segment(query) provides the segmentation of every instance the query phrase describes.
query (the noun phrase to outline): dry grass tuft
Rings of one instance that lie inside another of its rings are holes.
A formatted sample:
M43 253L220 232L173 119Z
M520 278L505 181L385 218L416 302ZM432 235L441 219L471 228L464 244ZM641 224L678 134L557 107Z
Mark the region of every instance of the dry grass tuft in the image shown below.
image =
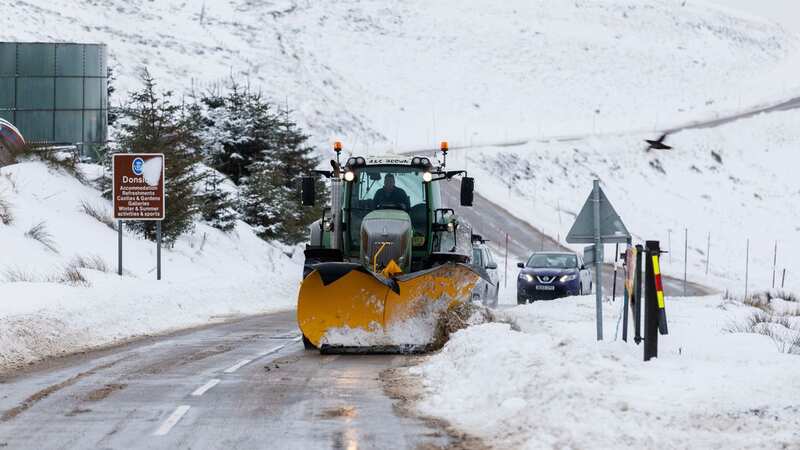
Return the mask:
M52 169L64 172L72 176L82 183L87 183L87 180L79 168L77 156L63 149L56 149L48 147L43 147L32 144L27 144L13 154L15 160L24 159L39 159Z
M95 255L86 256L76 255L67 266L67 268L79 269L81 268L99 271L106 273L110 272L109 266L102 257Z
M113 230L117 230L115 222L110 212L102 206L94 205L85 201L81 201L80 211L106 225Z
M25 271L17 267L8 267L3 272L3 278L5 282L36 282L37 278L35 274Z
M58 254L59 252L56 244L51 233L47 232L46 223L47 222L43 221L30 228L25 234L25 236L41 243L45 248L54 253Z
M482 306L476 305L470 302L464 302L441 312L436 323L436 329L430 350L437 350L442 348L450 338L452 334L459 330L464 329L472 325L496 321L495 315L488 309Z
M80 286L89 287L90 285L89 281L85 278L77 267L68 266L64 268L62 273L48 279L48 281L75 286Z
M12 225L14 222L14 215L13 215L11 203L4 198L5 197L0 196L0 222L4 225Z

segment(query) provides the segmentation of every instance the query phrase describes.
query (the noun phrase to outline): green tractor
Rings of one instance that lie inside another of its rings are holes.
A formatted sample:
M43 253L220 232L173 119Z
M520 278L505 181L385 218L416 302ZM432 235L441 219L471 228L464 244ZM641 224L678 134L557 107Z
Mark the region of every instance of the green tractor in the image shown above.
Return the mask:
M414 336L399 336L395 329L409 328L409 323L469 299L471 290L479 276L468 264L471 256L471 228L459 221L453 210L442 206L440 186L461 176L461 206L472 206L474 182L464 171L446 171L447 144L442 145L443 162L439 165L424 156L350 157L342 167L339 157L342 147L336 143L337 160L331 161L332 171L317 171L331 180L330 208L326 208L322 218L311 226L310 242L305 251L304 279L300 288L297 311L298 321L306 346L328 350L394 348L404 350L425 348L427 331L416 326ZM303 202L307 207L315 205L315 177L303 178Z

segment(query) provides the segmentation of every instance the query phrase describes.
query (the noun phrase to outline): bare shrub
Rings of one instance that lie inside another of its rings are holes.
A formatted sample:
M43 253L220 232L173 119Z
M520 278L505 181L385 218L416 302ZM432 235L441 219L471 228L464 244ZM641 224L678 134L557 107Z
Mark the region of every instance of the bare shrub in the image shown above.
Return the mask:
M53 238L52 234L49 233L46 228L46 222L43 221L30 228L25 234L25 236L41 243L45 248L54 253L59 253L57 246Z
M104 224L110 228L116 231L116 225L114 220L109 211L102 206L94 205L86 201L81 201L80 210L87 215L91 217Z
M0 223L7 225L12 225L14 221L14 217L11 207L12 209L11 203L6 200L5 198L0 195Z

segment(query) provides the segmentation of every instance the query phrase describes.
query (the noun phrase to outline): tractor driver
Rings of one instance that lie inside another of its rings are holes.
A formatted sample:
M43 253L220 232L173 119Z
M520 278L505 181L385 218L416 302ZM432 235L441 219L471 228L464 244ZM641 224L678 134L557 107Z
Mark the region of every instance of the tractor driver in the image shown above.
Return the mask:
M395 186L395 179L394 174L385 174L383 187L379 189L375 194L373 200L375 207L394 205L401 206L406 210L410 210L410 199L404 190Z

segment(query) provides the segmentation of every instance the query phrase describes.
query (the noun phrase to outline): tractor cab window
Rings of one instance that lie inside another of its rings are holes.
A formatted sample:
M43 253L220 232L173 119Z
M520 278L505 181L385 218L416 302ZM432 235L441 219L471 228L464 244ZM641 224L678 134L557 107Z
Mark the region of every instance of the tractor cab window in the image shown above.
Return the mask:
M472 264L477 267L484 267L483 254L482 250L479 248L473 248L473 253Z
M350 195L350 221L349 234L352 248L358 248L360 243L359 234L362 220L370 212L377 209L393 209L402 210L408 213L411 219L415 235L426 235L428 217L424 183L422 177L423 173L420 169L412 167L389 167L373 166L358 170L356 178L351 184Z

